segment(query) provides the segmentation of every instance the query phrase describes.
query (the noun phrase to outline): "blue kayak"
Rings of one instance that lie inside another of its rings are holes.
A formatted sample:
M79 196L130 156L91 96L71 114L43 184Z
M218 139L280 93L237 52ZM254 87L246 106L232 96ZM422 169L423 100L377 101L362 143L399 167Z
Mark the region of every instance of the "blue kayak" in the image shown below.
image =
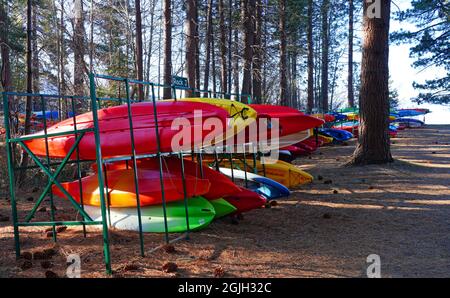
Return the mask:
M416 119L410 118L399 118L391 122L396 123L404 125L409 128L413 128L420 127L424 126L426 124L424 122Z
M342 113L332 112L331 115L332 115L336 118L335 119L336 122L343 121L347 120L347 115L341 114Z
M224 168L220 168L220 172L225 175L231 178L243 181L247 180L245 187L259 194L264 197L267 201L288 197L290 193L289 189L283 185L269 178L252 173L234 169Z
M275 199L288 197L290 194L290 190L283 185L271 179L264 177L259 177L252 180L255 182L254 186L249 186L249 188L264 197L268 200L273 200Z
M398 111L398 113L399 117L403 118L404 117L408 117L424 115L425 113L421 111L418 111L413 109L411 110L406 109Z
M319 129L319 132L329 137L331 137L340 142L346 141L354 137L353 134L345 130L336 129L330 128L321 128L323 129Z

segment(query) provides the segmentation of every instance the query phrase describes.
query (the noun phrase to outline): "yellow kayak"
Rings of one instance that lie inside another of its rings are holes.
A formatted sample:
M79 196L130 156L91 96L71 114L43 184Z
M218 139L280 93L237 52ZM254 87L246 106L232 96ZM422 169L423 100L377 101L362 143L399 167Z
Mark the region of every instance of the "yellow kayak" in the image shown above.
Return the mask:
M278 182L289 188L293 188L302 185L311 183L313 180L313 176L304 171L299 169L293 165L282 161L276 161L276 163L268 164L262 164L258 159L256 162L257 174L265 176ZM246 170L243 160L233 159L233 167L240 170L245 170L248 172L256 173L253 159L246 159L247 166ZM223 159L220 164L221 167L231 168L231 162L227 159ZM214 160L205 156L205 162L209 163Z
M329 144L333 142L334 140L334 138L330 137L320 134L319 133L318 138L324 142L324 144Z
M177 101L181 101L196 102L206 103L220 107L226 110L229 114L232 119L230 123L231 128L226 131L225 136L219 137L216 138L216 143L233 137L245 129L247 126L256 121L257 113L254 109L247 105L239 102L227 99L201 98L183 98L181 99L177 99Z

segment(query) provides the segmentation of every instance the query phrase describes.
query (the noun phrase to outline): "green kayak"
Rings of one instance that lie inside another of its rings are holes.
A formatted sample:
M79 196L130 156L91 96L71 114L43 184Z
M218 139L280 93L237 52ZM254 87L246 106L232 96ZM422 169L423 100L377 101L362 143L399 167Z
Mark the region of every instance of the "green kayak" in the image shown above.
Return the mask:
M216 220L218 218L224 217L230 214L235 212L238 209L225 200L221 198L220 199L212 200L210 202L213 206L215 210L216 215L215 216Z
M214 218L216 214L214 207L210 202L202 197L188 198L189 230L198 230L204 228L209 225ZM124 230L139 231L137 208L110 208L111 225L117 229ZM165 232L163 208L161 204L156 206L141 207L141 215L143 232L150 232L161 233ZM182 201L172 202L167 204L166 208L168 232L172 233L183 232L187 231L185 204L183 200ZM91 218L97 221L101 221L102 219L100 207L85 206L85 210Z

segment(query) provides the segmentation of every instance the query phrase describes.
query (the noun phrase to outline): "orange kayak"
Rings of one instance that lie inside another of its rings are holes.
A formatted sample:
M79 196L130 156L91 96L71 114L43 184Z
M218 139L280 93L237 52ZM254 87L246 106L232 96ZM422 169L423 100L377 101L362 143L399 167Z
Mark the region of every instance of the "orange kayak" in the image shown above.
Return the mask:
M242 190L230 180L227 176L204 165L200 166L199 164L187 159L184 159L184 169L185 175L202 178L208 180L211 184L210 190L201 196L209 200L213 200L238 193ZM181 160L176 157L163 158L163 170L168 173L176 174L181 178ZM157 159L154 158L145 159L137 160L138 169L145 170L153 170L157 171L159 168L159 163ZM110 170L120 170L129 168L126 162L116 162L107 165L108 174ZM96 163L92 166L96 172ZM129 161L128 165L133 165Z
M108 183L108 189L105 185L105 193L111 207L137 207L135 184L134 181L134 171L131 169L120 169L116 170L108 171L105 177ZM139 195L141 206L158 205L162 203L162 195L159 174L159 170L144 170L138 169L138 175ZM163 176L165 197L166 202L178 201L184 199L184 194L182 180L180 175L165 172ZM100 206L100 196L98 178L97 174L95 174L81 179L83 204L93 206ZM195 177L190 175L185 175L186 180L187 196L189 198L203 195L208 193L211 184L208 180ZM81 204L80 185L78 181L62 183L63 188L72 195L77 202ZM64 198L66 197L59 188L54 185L52 187L54 194Z

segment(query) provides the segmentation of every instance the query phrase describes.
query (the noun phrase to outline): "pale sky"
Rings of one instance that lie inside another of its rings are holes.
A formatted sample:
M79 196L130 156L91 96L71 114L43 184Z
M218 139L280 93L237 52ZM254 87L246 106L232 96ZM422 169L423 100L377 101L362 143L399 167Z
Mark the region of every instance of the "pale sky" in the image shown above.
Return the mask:
M398 90L401 108L417 107L418 105L410 101L411 98L417 95L420 91L414 89L412 85L414 81L423 82L427 79L431 79L437 77L442 77L446 74L444 70L435 68L430 68L422 71L411 66L414 61L414 59L409 58L409 50L410 46L407 44L400 45L391 45L390 50L390 74L393 81L393 86ZM442 105L424 104L419 107L431 109L432 113L426 116L426 124L450 124L450 105ZM414 29L414 25L407 23L401 23L392 19L391 24L391 32L401 29ZM410 0L394 0L395 4L402 10L407 9L410 5ZM394 5L392 5L392 13L398 12L398 8Z

